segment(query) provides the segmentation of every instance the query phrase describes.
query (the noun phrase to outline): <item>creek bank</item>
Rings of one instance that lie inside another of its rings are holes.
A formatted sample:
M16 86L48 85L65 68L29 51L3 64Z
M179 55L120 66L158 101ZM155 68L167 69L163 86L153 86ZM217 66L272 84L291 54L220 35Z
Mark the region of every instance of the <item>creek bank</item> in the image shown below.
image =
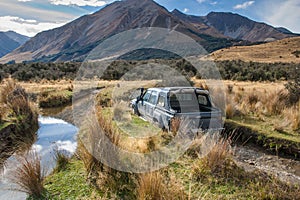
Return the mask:
M246 145L244 144L249 144L259 147L257 148L262 148L272 154L275 155L292 159L296 160L300 160L300 143L293 141L282 139L281 138L269 137L254 130L248 127L232 122L230 122L226 121L224 127L225 129L222 134L226 137L228 137L232 138L234 143Z

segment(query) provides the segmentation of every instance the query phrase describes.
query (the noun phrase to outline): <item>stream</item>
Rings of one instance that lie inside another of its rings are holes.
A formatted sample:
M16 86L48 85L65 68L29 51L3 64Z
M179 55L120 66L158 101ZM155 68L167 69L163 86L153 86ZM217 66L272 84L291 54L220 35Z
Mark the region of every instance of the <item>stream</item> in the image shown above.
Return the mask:
M65 154L70 155L74 154L77 145L76 140L76 133L79 131L76 127L60 119L49 117L40 116L38 120L39 122L38 139L36 143L31 148L36 151L41 158L42 166L49 174L55 166L54 150L63 151ZM6 177L11 169L14 169L16 165L13 155L7 162L3 173L0 177L0 199L21 200L26 199L26 194L21 192L12 191L9 189L15 186L8 182Z

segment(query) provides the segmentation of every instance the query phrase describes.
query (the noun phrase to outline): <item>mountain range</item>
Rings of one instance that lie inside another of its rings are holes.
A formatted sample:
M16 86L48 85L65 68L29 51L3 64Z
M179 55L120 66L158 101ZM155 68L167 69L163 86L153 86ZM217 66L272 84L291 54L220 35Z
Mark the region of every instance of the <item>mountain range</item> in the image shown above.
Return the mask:
M83 61L90 51L107 38L121 32L135 28L148 27L161 27L170 29L174 29L191 37L205 48L209 53L219 49L236 45L242 45L277 40L298 35L284 28L275 28L264 23L259 23L237 14L220 12L212 12L205 16L195 16L187 15L177 10L170 12L152 0L124 0L122 1L117 1L92 14L83 16L61 27L39 33L17 49L1 58L0 62L5 63L13 60L17 62L28 61L56 62L65 61Z
M9 32L0 32L0 57L1 57L9 53L25 43L25 42L29 40L29 37L22 35L12 31L7 31Z

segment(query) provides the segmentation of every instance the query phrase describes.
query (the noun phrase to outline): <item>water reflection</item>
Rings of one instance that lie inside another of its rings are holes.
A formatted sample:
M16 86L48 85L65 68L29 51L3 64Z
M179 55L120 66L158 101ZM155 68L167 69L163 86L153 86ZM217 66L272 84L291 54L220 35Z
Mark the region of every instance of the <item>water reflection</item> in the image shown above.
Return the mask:
M62 120L50 117L39 116L39 123L40 127L38 131L38 139L36 143L32 147L41 157L42 162L42 166L46 168L49 173L55 166L54 153L56 149L60 151L64 151L65 153L70 155L74 154L77 145L76 140L76 134L78 130L75 126L66 122ZM5 177L9 172L12 169L16 166L13 156L7 161L6 169L5 167L4 173L0 179L0 199L20 200L26 199L26 195L23 193L7 190L12 186L7 181Z

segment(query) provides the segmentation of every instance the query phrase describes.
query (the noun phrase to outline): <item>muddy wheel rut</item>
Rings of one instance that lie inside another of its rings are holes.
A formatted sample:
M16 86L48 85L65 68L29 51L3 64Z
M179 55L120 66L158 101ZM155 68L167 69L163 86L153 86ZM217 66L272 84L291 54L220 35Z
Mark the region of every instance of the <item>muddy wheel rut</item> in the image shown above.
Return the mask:
M250 146L236 146L234 149L234 158L238 165L242 167L247 171L260 170L278 178L282 181L292 184L299 185L300 187L300 161L286 158L279 157L275 155L272 155L256 147Z

